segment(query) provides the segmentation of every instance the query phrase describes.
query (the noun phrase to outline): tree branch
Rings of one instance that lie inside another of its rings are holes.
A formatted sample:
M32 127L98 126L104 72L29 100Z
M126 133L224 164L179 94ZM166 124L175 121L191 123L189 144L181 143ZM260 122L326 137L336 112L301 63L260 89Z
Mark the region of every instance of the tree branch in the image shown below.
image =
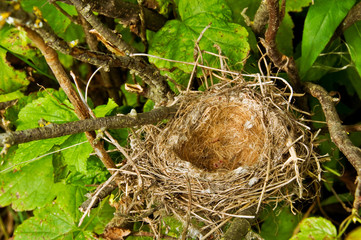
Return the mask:
M108 96L114 100L118 105L121 105L121 100L119 94L119 89L115 88L110 76L109 72L107 72L103 69L100 69L101 81L102 79L103 86L106 90L108 94ZM90 29L91 31L91 27L90 25L84 18L80 16L80 21L82 26L84 30L85 36L86 41L91 51L98 51L98 42L95 36L89 33Z
M355 193L354 208L358 210L361 202L360 196L361 186L361 149L353 145L346 132L345 128L342 124L335 107L332 98L325 89L318 85L309 82L305 84L306 90L314 97L318 99L322 107L325 116L330 135L332 140L353 166L356 169L358 176L356 181L357 185Z
M109 42L115 46L121 52L123 52L123 56L136 51L135 49L124 41L117 35L100 21L91 11L91 6L88 4L80 0L70 0L73 4L77 10L90 24L99 34Z
M93 0L88 0L89 3L94 11L105 16L113 18L118 18L122 24L133 29L134 27L139 28L141 20L139 15L140 13L140 9L138 5L133 3L124 1L116 0L103 1ZM151 9L144 8L144 21L146 29L153 31L158 31L165 24L167 19L163 16L154 11L150 10Z
M149 90L144 94L158 105L163 105L167 103L169 99L172 99L172 93L167 83L167 77L161 75L159 70L139 57L135 58L127 56L118 56L90 51L77 47L70 47L67 42L57 36L46 22L42 19L37 18L34 14L30 14L26 12L19 6L15 5L19 3L9 3L0 1L0 13L10 13L10 17L14 20L15 25L29 28L39 34L50 47L64 54L69 55L83 62L89 63L93 65L107 67L123 67L132 70L149 86Z
M277 0L267 0L268 14L269 14L268 27L265 34L265 41L263 41L263 45L264 45L267 51L268 55L276 66L282 70L286 71L289 77L289 79L294 89L297 91L301 90L300 80L297 68L294 60L292 57L290 58L280 52L277 47L276 40L276 36L279 28L280 22L279 1Z
M53 138L72 134L81 133L81 132L98 130L103 128L110 129L115 129L131 127L157 123L162 120L174 116L178 108L174 106L172 107L160 107L145 113L139 113L134 117L127 115L121 115L91 119L86 119L78 121L61 124L50 124L46 126L38 128L20 131L10 132L0 134L0 146L3 146L4 142L12 145L43 139Z
M28 36L39 49L44 56L47 63L52 70L53 73L62 88L75 108L75 112L79 119L86 119L90 117L89 111L85 105L75 91L72 86L71 82L68 77L59 60L56 51L50 47L46 45L43 39L35 32L29 28L25 28L26 33L27 32ZM96 135L94 131L87 131L85 133L88 140L97 155L106 168L114 168L116 167L114 163L106 151L101 141L95 141Z

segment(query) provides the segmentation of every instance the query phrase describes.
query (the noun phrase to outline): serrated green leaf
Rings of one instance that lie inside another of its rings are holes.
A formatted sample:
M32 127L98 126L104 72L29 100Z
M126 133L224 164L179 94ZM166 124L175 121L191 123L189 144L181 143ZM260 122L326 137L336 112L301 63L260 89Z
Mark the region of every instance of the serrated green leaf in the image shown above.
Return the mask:
M287 240L291 237L295 227L296 227L302 217L301 215L296 215L292 214L288 206L284 206L284 207L275 209L277 211L270 207L264 210L262 214L266 216L265 220L261 227L260 235L265 239L269 240L267 239Z
M66 139L66 141L60 145L60 149L65 149L61 151L64 158L65 163L70 166L71 165L75 166L76 171L83 173L85 173L87 168L87 164L86 163L89 156L93 149L87 140L87 139L84 133L80 133L78 134L72 135ZM78 145L74 147L72 147L74 145Z
M13 209L19 211L32 210L38 207L41 207L50 202L54 199L56 195L55 191L56 187L54 183L52 160L51 155L30 163L17 171L13 172L2 173L0 183L0 205L5 206L11 204Z
M108 99L108 103L105 105L101 105L96 107L93 111L97 118L98 117L104 117L108 114L109 114L118 106L114 101L113 99Z
M361 75L361 50L360 46L361 38L361 22L357 22L354 24L344 32L344 34L352 61L360 77L358 78L350 78L351 82L355 89L360 99L361 99L361 83L360 79Z
M300 73L302 79L315 61L317 57L322 51L332 36L335 30L340 23L354 4L356 0L346 0L342 1L334 0L317 0L315 4L310 7L306 17L305 21L302 44L302 54L300 64Z
M26 239L24 240L33 239L49 239L47 240L56 239L67 239L64 235L75 230L75 224L72 216L65 213L63 209L57 204L53 204L42 209L34 211L34 216L28 219L16 229L15 234L15 240L20 239Z
M58 145L63 143L68 137L69 136L63 136L56 138L48 139L33 141L27 143L19 144L19 146L17 150L13 160L11 161L15 168L19 170L19 167L23 166L34 160L38 161L35 158L40 156L48 152L54 145Z
M85 199L84 195L87 191L84 187L80 186L70 185L58 184L56 189L53 191L58 193L57 199L43 208L34 211L34 217L32 217L27 220L16 229L15 235L15 239L87 239L98 239L93 237L93 233L101 234L103 231L106 224L113 217L114 209L110 207L106 200L102 202L98 208L92 210L89 217L85 217L83 224L79 227L77 226L80 219L83 214L77 209Z
M176 20L168 21L162 29L156 33L150 43L149 55L150 54L169 59L188 62L194 62L194 49L196 41L205 27L212 23L208 29L204 33L199 43L200 49L219 54L215 45L220 47L223 54L229 58L230 67L239 69L243 66L242 62L247 56L249 49L249 45L247 41L248 34L245 28L240 25L231 22L231 11L224 1L220 0L206 1L201 0L196 4L191 1L180 1L178 9L182 20ZM175 63L150 57L150 61L155 64L158 68L171 71L176 67L186 73L190 73L193 69L192 65L180 63ZM205 53L202 55L205 64L214 67L219 67L219 58ZM199 76L202 73L198 72Z
M330 240L336 240L337 238L337 231L335 226L329 220L319 217L311 217L303 220L300 224L300 232L296 235L291 238L291 240L317 239Z
M44 91L39 91L37 92L31 93L18 99L17 103L13 106L6 109L5 116L5 118L13 123L15 123L18 118L18 115L21 109L34 100L41 97L44 97ZM56 90L52 89L47 89L47 94L51 93Z
M78 120L72 108L69 106L66 95L63 91L58 91L41 98L37 99L27 105L19 112L17 124L17 130L21 130L39 127L38 122L39 120L43 119L48 122L53 123L59 124L73 121Z

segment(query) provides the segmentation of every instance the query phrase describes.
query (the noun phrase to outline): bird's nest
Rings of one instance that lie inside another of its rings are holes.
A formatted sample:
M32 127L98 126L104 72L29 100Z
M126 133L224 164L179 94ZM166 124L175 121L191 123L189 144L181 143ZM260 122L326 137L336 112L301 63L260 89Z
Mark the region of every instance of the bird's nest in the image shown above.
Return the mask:
M293 200L307 196L303 179L311 175L317 175L319 170L314 157L311 133L296 115L290 102L291 91L277 88L274 82L269 80L249 82L239 80L215 85L204 92L188 92L179 95L175 102L179 107L178 113L173 119L155 126L151 125L145 126L134 132L130 143L132 152L131 157L133 164L128 164L120 170L122 178L121 193L122 206L118 211L123 212L122 216L140 216L147 212L152 214L153 231L157 232L156 224L158 219L154 211L162 209L179 217L188 228L194 228L193 220L204 223L197 233L203 236L207 234L221 234L221 228L217 228L232 217L254 217L241 215L243 210L252 207L258 210L262 203L269 201Z

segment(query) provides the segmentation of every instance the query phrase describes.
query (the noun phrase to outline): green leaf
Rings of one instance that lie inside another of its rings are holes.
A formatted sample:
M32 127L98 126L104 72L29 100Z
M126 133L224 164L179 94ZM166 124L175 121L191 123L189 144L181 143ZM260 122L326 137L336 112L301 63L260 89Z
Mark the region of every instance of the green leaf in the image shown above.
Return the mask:
M317 239L330 240L337 239L337 232L336 228L329 220L319 217L311 217L303 220L300 224L300 232L296 235L291 238L291 240Z
M305 22L303 34L302 49L302 54L300 64L300 74L302 78L303 78L331 38L333 34L337 27L346 15L355 2L355 0L345 0L341 1L335 0L317 0L315 4L310 7L306 17Z
M85 187L77 185L64 184L60 185L59 185L57 189L58 195L56 202L60 207L66 214L66 215L70 216L74 223L75 222L76 222L81 218L82 214L79 210L79 206L86 200L85 196L88 191Z
M361 22L359 21L354 24L344 32L344 34L352 61L360 77L358 78L350 78L351 82L355 89L360 99L361 99L361 68L361 50L360 46L361 38Z
M178 5L178 9L181 19L184 21L195 16L206 13L209 13L213 15L213 17L220 18L222 18L226 20L230 20L232 16L232 13L225 1L221 0L197 0L197 2L195 5L194 1L188 0L180 0ZM198 18L201 19L201 17Z
M66 94L62 91L58 91L39 99L35 100L24 107L19 113L19 118L17 122L17 130L22 130L27 129L39 127L38 122L39 120L43 119L48 122L53 123L59 124L68 122L78 120L73 110L67 100Z
M109 102L105 105L101 105L96 107L93 111L97 118L98 117L104 117L112 112L118 106L114 101L113 99L109 98L108 101Z
M6 59L6 55L7 51L0 47L0 70L1 68L0 75L0 95L11 93L15 92L19 90L25 90L26 87L29 83L30 82L26 79L26 75L24 71L15 70L9 63ZM6 97L0 98L0 101L3 101L12 100L11 94ZM17 94L16 94L12 96L14 97L15 95L15 98Z
M14 159L11 161L14 166L14 167L20 164L22 167L30 162L37 160L36 157L40 156L46 153L51 150L54 145L58 145L63 143L68 137L69 136L63 136L56 138L48 139L33 141L27 143L19 144L19 146L16 152ZM17 169L20 167L16 167Z
M155 104L152 100L148 99L146 103L145 103L143 108L143 112L147 112L151 111L154 107Z
M31 217L18 227L15 232L15 239L80 239L98 239L93 237L93 232L101 234L106 224L113 217L114 209L110 207L106 200L102 202L98 208L92 210L89 217L85 217L83 224L79 227L77 226L82 214L78 209L78 208L85 199L84 195L86 194L87 190L83 187L79 186L58 184L56 191L59 193L57 199L45 207L34 211L34 217Z
M309 81L315 81L319 80L327 74L333 71L334 71L335 67L334 66L338 63L340 59L340 55L334 54L336 52L340 51L340 42L339 40L335 40L330 45L329 43L323 51L321 52L325 53L317 57L316 61L314 62L312 66L307 72L303 78L304 80Z
M357 240L361 239L361 227L357 227L357 228L353 230L349 233L345 239L346 240Z
M290 14L286 13L280 25L279 29L277 33L276 40L277 41L279 50L284 54L288 56L292 56L293 54L293 30L294 24L292 20Z
M24 10L31 12L33 11L35 7L39 9L43 17L51 27L58 36L59 34L61 38L63 35L68 26L70 25L71 21L58 10L57 10L55 6L51 4L46 0L23 0L20 2ZM66 4L61 2L57 2L58 5L65 11L69 14L72 15L77 15L77 13L74 6Z
M151 40L149 54L169 59L188 62L194 62L194 51L195 43L203 30L211 23L211 25L204 33L199 43L200 49L219 54L215 45L220 47L223 54L229 58L229 63L232 68L241 68L249 50L249 45L247 41L248 34L245 28L240 25L231 22L231 12L225 1L219 0L206 1L202 0L196 4L191 1L186 0L180 1L178 9L182 20L172 20L167 22L165 26L155 34L153 39ZM150 61L155 64L158 68L171 70L176 67L189 74L193 69L193 66L181 63L175 63L150 57ZM217 57L204 53L203 54L204 63L213 67L219 67L219 60Z
M70 232L75 231L75 224L72 216L65 213L63 209L59 205L55 204L46 207L42 209L34 211L34 216L28 219L16 229L15 234L15 240L20 239L26 239L24 240L33 239L69 239L64 236ZM75 238L70 238L71 239Z
M75 166L76 171L83 173L86 173L87 164L87 160L91 152L93 152L93 149L87 140L87 139L84 133L80 133L78 134L72 135L69 137L67 139L64 143L60 145L60 149L66 149L61 151L61 152L64 158L64 160L67 165L71 165ZM74 145L78 145L74 147L72 147Z
M12 204L12 208L18 211L32 210L38 207L41 207L53 200L56 195L55 190L57 185L54 182L52 160L52 156L47 156L39 160L28 164L19 170L14 172L1 173L0 190L0 205L4 206Z
M16 28L9 25L5 25L0 31L0 46L4 49L17 57L35 69L39 72L47 76L52 78L53 77L47 74L48 70L48 66L44 58L39 50L31 45L32 43L28 37L25 31L21 28Z
M11 123L15 123L18 118L18 115L22 108L36 99L44 96L45 91L38 91L29 94L18 99L17 103L14 106L7 108L5 114L5 118L11 122ZM56 90L53 89L47 89L46 94L50 94Z
M287 1L286 2L286 7L285 11L288 12L301 12L302 10L302 8L309 6L312 1L313 0L289 0Z
M293 32L294 24L289 12L298 12L302 11L302 8L307 6L313 1L311 0L292 0L290 1L286 1L286 4L285 15L280 25L279 29L277 33L276 40L277 41L279 50L284 54L288 56L292 56L293 54L293 39L294 37Z
M287 206L285 206L274 211L271 207L266 208L261 215L266 215L265 220L261 227L261 236L265 239L269 240L267 239L287 240L291 237L294 229L303 216L299 215L295 215L291 212Z

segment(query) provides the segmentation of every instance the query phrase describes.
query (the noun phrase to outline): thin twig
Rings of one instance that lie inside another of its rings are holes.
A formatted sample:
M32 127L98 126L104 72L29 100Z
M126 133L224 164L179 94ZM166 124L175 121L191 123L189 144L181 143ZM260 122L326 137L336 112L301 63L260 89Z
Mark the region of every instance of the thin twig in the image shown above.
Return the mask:
M118 174L120 172L116 171L115 172L102 186L92 197L92 199L90 203L82 216L79 221L78 227L80 227L84 220L87 215L89 216L90 215L90 211L92 208L92 207L98 198L98 196L103 189L111 182L113 181Z
M60 85L64 91L75 108L75 112L79 119L86 119L90 117L89 113L87 108L81 99L76 93L71 84L71 82L61 64L58 58L57 53L53 49L46 45L43 39L35 32L29 28L25 28L29 38L34 42L44 56L46 61L53 72ZM96 138L95 132L86 131L85 133L88 140L97 154L100 159L107 168L112 168L116 167L114 163L106 151L102 143L94 141Z

